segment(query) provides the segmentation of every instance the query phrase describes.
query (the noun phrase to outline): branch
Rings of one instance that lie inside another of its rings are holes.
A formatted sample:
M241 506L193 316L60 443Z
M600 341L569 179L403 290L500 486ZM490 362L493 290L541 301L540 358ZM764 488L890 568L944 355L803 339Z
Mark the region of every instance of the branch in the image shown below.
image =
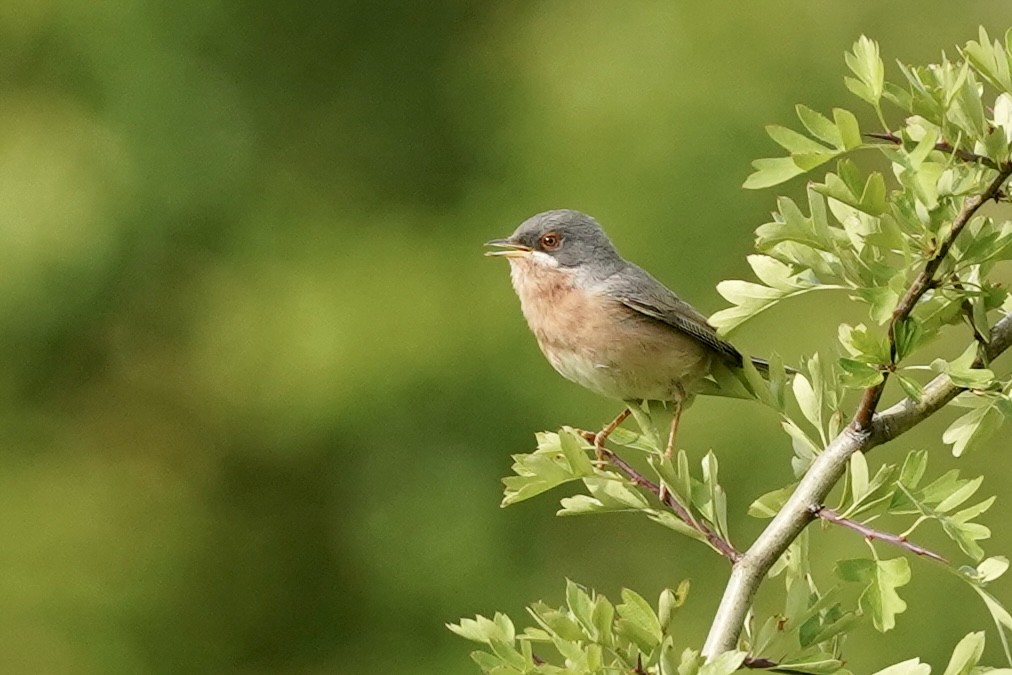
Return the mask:
M746 657L742 664L743 667L749 669L762 669L777 673L783 673L789 675L806 675L806 671L795 670L788 668L780 668L776 662L762 657Z
M998 174L981 194L967 197L953 222L949 233L899 302L890 321L887 334L889 343L891 366L896 364L896 326L907 319L922 296L937 283L935 275L959 234L979 208L986 202L997 197L1003 185L1012 173L1012 163L1008 163L999 169ZM866 390L852 422L853 427L861 433L868 430L889 376L889 370L884 370L882 381Z
M754 543L735 564L702 652L709 659L735 647L739 633L758 587L774 563L814 517L812 509L818 507L844 473L850 456L856 452L864 452L895 438L935 413L964 389L953 384L947 375L938 376L926 385L920 403L907 398L876 415L865 431L857 431L852 424L844 429L815 460L789 499ZM1005 316L993 326L984 356L989 362L1012 346L1012 314Z
M1001 167L991 158L962 149L956 148L946 141L943 141L935 144L935 149L945 153L951 154L966 162L974 163L978 163L994 170L1000 170ZM889 133L868 132L863 135L867 137L885 141L893 144L900 145L903 143L903 139L895 134Z
M944 557L909 541L903 536L888 533L874 529L861 522L842 516L832 509L819 505L810 507L811 514L827 522L842 526L858 532L866 539L884 541L905 549L914 554L932 559L945 564L949 563Z
M637 485L654 494L660 501L671 509L680 520L702 534L714 549L733 564L739 560L742 554L728 541L704 522L699 520L667 490L662 490L661 486L654 483L640 473L611 450L603 449L603 456ZM592 437L595 435L589 432L581 432Z

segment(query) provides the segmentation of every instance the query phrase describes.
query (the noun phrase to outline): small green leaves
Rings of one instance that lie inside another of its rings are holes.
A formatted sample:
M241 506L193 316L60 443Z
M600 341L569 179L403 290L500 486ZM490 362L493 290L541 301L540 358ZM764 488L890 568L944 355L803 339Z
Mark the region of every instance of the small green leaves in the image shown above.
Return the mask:
M999 89L1012 92L1012 59L1007 49L998 41L991 42L985 29L982 26L979 30L979 42L970 41L963 49L963 53L978 72L986 79Z
M473 619L464 618L457 624L446 624L447 628L458 635L472 641L481 642L488 644L494 641L506 643L512 643L515 637L515 630L512 621L504 614L496 612L492 620L480 615Z
M947 374L954 384L958 386L973 389L979 389L988 387L994 379L994 374L991 370L984 368L974 368L973 363L977 355L977 345L973 342L955 361L947 362L942 359L935 359L930 366L937 372Z
M884 67L880 57L878 44L862 35L854 45L852 52L845 54L846 63L856 78L847 77L844 82L850 91L873 106L877 106L883 94L884 78Z
M976 569L976 576L977 580L982 586L1004 575L1009 567L1009 560L1003 556L994 556L986 559L979 564Z
M842 372L842 383L849 388L864 389L878 384L882 382L884 378L883 372L879 368L857 360L848 358L840 358L839 362Z
M725 334L751 318L785 298L796 296L820 286L818 281L809 271L796 272L783 262L769 256L753 255L748 257L749 263L763 284L737 280L727 280L718 284L717 291L736 307L716 312L709 320L712 325Z
M527 608L536 625L517 633L511 620L498 612L492 620L481 616L446 625L451 631L467 639L484 644L487 650L475 652L471 656L488 675L518 675L529 674L560 675L567 673L631 672L641 666L653 673L725 675L734 672L747 655L743 652L723 655L704 666L696 651L686 649L678 660L671 631L675 615L686 599L689 582L682 582L674 592L668 589L661 593L657 611L640 595L628 589L621 590L622 602L615 606L604 596L567 580L564 607L554 608L539 601ZM553 665L545 660L556 653L564 662L564 666Z
M623 589L621 593L623 602L616 607L619 617L616 626L617 633L626 637L645 653L649 653L660 644L663 637L660 621L649 604L642 596L628 589Z
M795 489L796 485L791 483L791 485L769 492L756 499L750 506L748 510L748 514L753 517L760 518L772 518L781 509Z
M943 675L970 675L972 668L978 664L983 652L985 644L984 632L975 632L967 635L956 646Z
M1012 401L1007 394L993 392L979 395L965 394L956 399L955 405L970 407L969 411L954 421L944 432L942 438L943 442L952 446L953 455L958 457L981 444L993 435L1008 416L1012 415Z
M907 605L899 596L896 589L910 582L910 568L905 558L896 558L888 560L854 559L837 562L836 573L844 581L864 583L866 587L860 598L860 604L863 611L871 616L875 628L881 632L885 632L895 627L895 616L905 610Z
M780 125L769 125L766 129L770 138L789 153L790 157L767 158L755 160L752 165L755 170L744 182L743 187L747 189L762 189L777 185L818 167L838 157L843 153L863 147L863 141L856 117L847 110L835 109L833 121L812 109L799 105L796 110L802 125L811 133L811 137Z
M511 505L542 493L564 483L594 473L588 455L580 448L583 442L575 431L567 427L558 433L544 432L537 434L538 448L534 453L514 455L513 471L517 475L503 479L506 488L502 506Z

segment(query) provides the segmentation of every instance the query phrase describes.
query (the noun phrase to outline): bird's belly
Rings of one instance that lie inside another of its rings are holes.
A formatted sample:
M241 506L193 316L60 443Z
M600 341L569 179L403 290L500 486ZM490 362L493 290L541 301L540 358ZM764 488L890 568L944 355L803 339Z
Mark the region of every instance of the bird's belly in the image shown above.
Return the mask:
M596 341L592 338L568 348L541 343L542 349L552 366L564 377L604 396L624 400L672 400L692 393L700 381L709 371L710 355L706 349L687 336L682 336L673 329L655 327L659 334L654 334L655 326L645 336L641 330L621 338L614 334L612 340Z

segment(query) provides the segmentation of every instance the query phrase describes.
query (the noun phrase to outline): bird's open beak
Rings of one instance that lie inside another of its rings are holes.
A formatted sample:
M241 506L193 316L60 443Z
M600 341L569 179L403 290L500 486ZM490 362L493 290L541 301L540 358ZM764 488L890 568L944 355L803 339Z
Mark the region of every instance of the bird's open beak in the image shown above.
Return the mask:
M497 239L485 243L485 246L499 247L504 250L486 251L485 256L495 256L511 258L517 258L526 256L531 252L530 248L526 246L512 242L507 239Z

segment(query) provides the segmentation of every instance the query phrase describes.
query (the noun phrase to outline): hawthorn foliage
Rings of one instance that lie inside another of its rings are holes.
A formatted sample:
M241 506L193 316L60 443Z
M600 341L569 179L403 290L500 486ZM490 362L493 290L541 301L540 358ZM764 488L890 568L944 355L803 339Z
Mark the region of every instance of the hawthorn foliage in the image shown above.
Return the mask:
M980 30L979 38L927 67L898 64L896 77L888 81L877 43L862 36L846 56L846 86L871 113L875 128L861 128L856 113L840 107L826 114L798 104L795 128L773 125L766 130L786 155L757 160L745 188L769 188L818 170L822 177L808 182L804 203L779 196L772 220L756 229L756 254L747 258L756 279L722 281L716 288L731 305L710 319L725 334L769 308L803 294L836 290L864 308L864 322L839 325L837 345L803 360L794 375L774 356L767 381L747 367L738 391L777 411L794 453L783 487L754 500L749 515L774 521L747 550L731 539L717 456L712 451L693 467L683 451L667 458L648 406L632 410L641 431L618 429L611 437L604 467L594 462L590 434L569 427L537 434L537 450L514 456L513 475L505 479L504 507L566 484L579 490L561 500L560 516L633 511L711 549L737 567L748 564L763 573L730 581L719 613L749 600L762 580L782 593L782 608L766 617L745 606L744 621L715 619L707 647L685 643L677 627L690 588L687 581L651 601L626 588L617 601L568 581L563 606L533 603L524 629L502 613L462 620L448 628L482 646L472 656L483 672L495 675L621 673L672 675L724 675L744 668L819 674L846 674L845 637L863 623L888 632L909 607L902 594L911 577L910 557L924 556L966 582L969 595L979 597L993 618L992 637L1001 641L1008 667L995 669L980 664L986 633L972 631L956 644L944 675L1012 672L1007 633L1012 631L1012 616L987 587L1009 569L1008 558L984 550L991 531L981 520L996 498L979 494L983 477L932 471L927 450L911 450L900 463L874 463L866 453L947 406L961 413L940 437L957 458L979 447L1012 413L1012 379L995 373L990 361L1012 345L1012 296L995 278L995 269L1012 258L1012 222L1002 208L1012 167L1012 30L999 42ZM836 534L841 528L861 535L869 545L866 557L837 561L832 569L815 569L809 555L810 539ZM955 358L940 355L936 341L942 330L962 331L967 347ZM952 543L946 550L929 550L914 543L925 528L938 528ZM915 659L885 666L878 675L927 675L930 667ZM879 406L889 380L898 384L900 400L884 411ZM804 524L821 518L831 529L814 532ZM837 483L834 505L824 502ZM827 455L843 457L836 470Z

